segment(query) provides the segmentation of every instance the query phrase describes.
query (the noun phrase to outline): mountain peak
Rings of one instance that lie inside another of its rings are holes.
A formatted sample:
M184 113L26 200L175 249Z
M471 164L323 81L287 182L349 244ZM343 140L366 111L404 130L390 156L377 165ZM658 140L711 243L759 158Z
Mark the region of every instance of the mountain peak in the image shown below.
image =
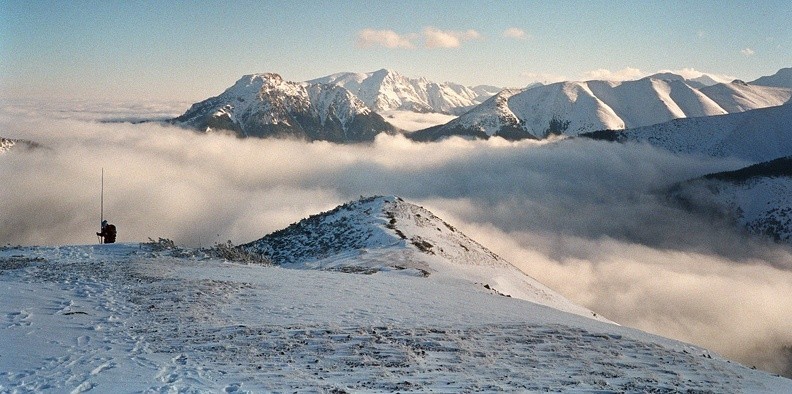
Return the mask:
M381 132L394 133L396 129L379 115L374 113L344 87L336 84L316 83L299 83L286 81L277 73L246 74L220 95L195 104L185 113L171 122L195 128L204 132L218 130L230 131L241 137L294 137L311 141L323 140L341 143L371 141Z
M267 256L273 263L294 268L315 269L353 273L373 274L380 272L398 272L410 275L466 281L480 290L533 302L583 316L604 320L586 309L575 304L540 283L424 208L408 202L397 196L373 196L346 203L326 212L314 215L239 248Z
M686 79L681 75L675 73L669 72L659 72L661 73L656 73L643 78L641 79L653 79L671 81L686 81Z
M460 114L481 103L496 93L498 89L493 89L488 87L478 88L472 88L453 83L442 83L432 82L423 77L417 78L406 77L391 69L383 68L376 71L365 73L344 73L334 74L308 81L308 83L326 83L339 85L349 90L373 110L378 111L397 110L419 112L433 112L451 114Z

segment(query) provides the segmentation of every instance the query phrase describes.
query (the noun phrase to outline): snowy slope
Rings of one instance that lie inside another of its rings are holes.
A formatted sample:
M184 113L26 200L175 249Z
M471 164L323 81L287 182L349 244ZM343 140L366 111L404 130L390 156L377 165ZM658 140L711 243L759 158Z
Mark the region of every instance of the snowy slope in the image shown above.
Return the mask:
M264 255L277 264L289 267L314 268L353 272L371 273L386 270L402 270L416 275L445 278L470 282L471 287L477 286L502 295L523 299L579 315L604 320L594 313L573 303L535 280L423 208L406 202L396 196L366 198L340 206L331 211L311 217L242 247Z
M674 193L693 206L702 209L715 210L732 219L753 234L769 237L775 240L792 244L792 155L771 161L750 166L740 170L709 175L700 179L689 181L678 186Z
M792 67L788 68L783 68L779 70L776 74L769 76L764 76L757 79L748 83L752 85L785 88L792 89Z
M339 73L308 81L309 84L334 84L344 87L365 103L369 107L378 112L394 110L405 110L417 112L433 112L449 114L458 114L480 103L497 93L501 89L490 86L467 87L462 85L449 82L441 83L431 82L424 78L409 78L387 68L368 73Z
M740 81L735 81L731 83L709 86L701 89L701 93L705 94L720 105L723 109L729 113L741 112L756 109L782 105L790 100L790 88L782 88L750 85Z
M195 104L184 114L174 119L174 123L205 131L226 130L242 137L294 137L309 140L324 140L336 142L347 142L370 141L381 132L393 133L395 129L344 88L335 85L305 84L285 81L276 73L246 75L220 95Z
M678 153L703 155L719 157L734 157L756 163L772 160L781 157L792 155L792 103L785 105L720 116L680 119L661 124L621 131L604 131L585 135L598 138L647 143Z
M704 349L489 292L458 281L403 275L403 271L384 271L368 275L243 264L208 258L201 251L158 248L149 244L117 244L108 246L0 247L0 392L132 393L137 392L474 392L656 392L779 393L792 391L792 381L726 361Z
M508 138L542 138L551 133L573 135L608 129L612 130L641 127L665 122L675 119L719 115L781 105L792 97L792 89L749 85L742 83L717 84L696 89L691 83L680 76L672 74L658 74L635 81L615 82L609 81L561 82L503 94L498 105L486 102L445 125L416 133L416 139L425 140L430 136L466 135L485 138L493 135Z

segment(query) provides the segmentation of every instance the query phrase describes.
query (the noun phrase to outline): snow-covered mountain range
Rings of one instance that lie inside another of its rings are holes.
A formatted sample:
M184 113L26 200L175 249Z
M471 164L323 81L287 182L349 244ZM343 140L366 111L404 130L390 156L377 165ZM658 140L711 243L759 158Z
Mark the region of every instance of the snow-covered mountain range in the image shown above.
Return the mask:
M335 84L345 88L362 101L370 108L378 112L393 110L404 110L416 112L434 112L458 115L479 104L499 92L501 88L483 85L473 87L469 87L450 82L439 83L430 81L424 78L411 78L404 76L393 70L383 69L367 73L339 73L308 81L308 83Z
M733 157L756 163L763 162L786 156L792 155L792 101L784 105L725 115L706 117L678 119L665 123L625 130L606 130L585 134L586 137L624 142L628 141L646 143L682 154L694 154L718 157Z
M674 189L673 194L695 209L714 211L733 220L753 234L771 238L777 241L792 244L792 156L787 156L734 171L712 174L680 184Z
M286 137L310 140L323 140L337 142L352 142L371 141L379 133L393 133L396 129L344 88L336 85L284 81L281 76L271 73L245 75L220 95L195 104L184 114L174 119L173 123L190 127L203 131L229 131L241 137Z
M663 73L632 81L619 82L607 81L562 82L519 90L504 90L475 108L446 124L415 132L410 136L417 140L432 140L454 135L482 137L499 136L509 139L542 138L552 134L577 135L588 132L608 129L615 130L653 125L680 118L700 117L747 111L754 109L782 105L792 97L792 88L758 85L737 81L706 86L686 80L681 76L669 73ZM783 70L775 75L784 75Z
M0 387L1 392L425 392L661 392L776 393L792 391L792 381L731 362L707 350L600 320L581 307L568 313L550 306L570 307L564 299L525 276L515 276L514 268L424 209L389 196L355 201L244 246L248 251L262 251L281 265L252 264L242 258L218 258L218 251L179 248L168 242L46 247L0 247Z
M341 271L374 273L384 270L402 270L421 276L436 276L471 281L471 285L480 287L497 294L523 299L564 311L602 320L600 316L573 303L535 280L425 209L393 196L366 198L340 206L333 210L306 219L241 247L253 252L263 254L277 264L289 267L307 267Z

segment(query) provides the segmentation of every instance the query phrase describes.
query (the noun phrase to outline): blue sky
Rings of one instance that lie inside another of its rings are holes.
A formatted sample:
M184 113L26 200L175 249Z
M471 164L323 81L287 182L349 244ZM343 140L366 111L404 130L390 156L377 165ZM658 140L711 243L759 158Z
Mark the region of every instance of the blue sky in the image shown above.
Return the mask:
M0 0L0 94L4 97L49 97L132 100L155 99L194 101L218 94L242 75L257 72L277 72L289 80L305 80L343 71L368 72L387 67L409 76L424 76L430 80L517 87L536 81L629 77L664 70L691 69L750 80L792 65L792 8L784 1L741 2L723 1L340 1L18 1Z

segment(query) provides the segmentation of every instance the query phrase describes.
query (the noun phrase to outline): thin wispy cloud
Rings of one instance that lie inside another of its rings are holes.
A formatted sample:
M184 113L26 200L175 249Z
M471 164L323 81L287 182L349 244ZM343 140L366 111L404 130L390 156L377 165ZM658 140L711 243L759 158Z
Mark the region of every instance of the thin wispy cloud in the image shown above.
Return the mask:
M512 27L504 31L502 34L503 37L508 38L520 40L526 40L531 37L522 29L516 27Z
M397 33L392 30L383 30L365 29L358 32L357 39L357 43L358 47L365 48L377 47L409 49L416 47L411 41L411 36L404 36Z
M755 55L756 52L751 48L750 47L746 47L740 51L741 54L746 57L750 57L754 55Z

